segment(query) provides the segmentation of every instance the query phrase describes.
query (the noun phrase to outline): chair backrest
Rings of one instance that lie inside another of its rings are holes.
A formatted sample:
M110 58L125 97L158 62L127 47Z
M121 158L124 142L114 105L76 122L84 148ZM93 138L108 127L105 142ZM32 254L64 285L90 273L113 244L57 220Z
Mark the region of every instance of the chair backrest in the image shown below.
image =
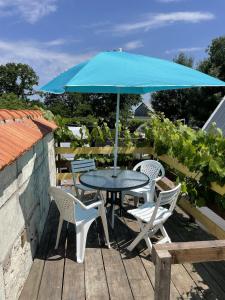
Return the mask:
M150 182L154 179L158 178L159 177L164 177L165 175L165 170L161 163L155 160L146 160L139 162L133 169L133 170L137 170L140 169L140 171L148 176L150 180Z
M166 205L169 205L169 209L168 210L164 210L160 215L158 222L164 222L171 216L174 209L176 205L177 200L181 190L181 184L178 184L177 186L170 190L160 192L160 193L156 201L155 208L150 221L149 223L152 225L154 223L159 207Z
M93 170L97 169L96 168L96 167L94 159L86 159L82 160L75 160L71 162L71 168L73 173L78 173L85 172Z
M76 187L77 174L80 173L91 171L96 169L95 160L93 159L84 159L82 160L75 160L71 162L71 169L73 177L74 185Z
M172 212L175 207L177 200L181 190L181 186L180 182L177 186L170 190L166 191L164 191L160 192L158 199L159 199L159 206L169 205L169 211Z
M49 190L49 194L51 195L55 202L60 213L60 216L65 220L72 223L75 223L75 203L77 199L71 194L66 192L59 188L55 187L50 187Z

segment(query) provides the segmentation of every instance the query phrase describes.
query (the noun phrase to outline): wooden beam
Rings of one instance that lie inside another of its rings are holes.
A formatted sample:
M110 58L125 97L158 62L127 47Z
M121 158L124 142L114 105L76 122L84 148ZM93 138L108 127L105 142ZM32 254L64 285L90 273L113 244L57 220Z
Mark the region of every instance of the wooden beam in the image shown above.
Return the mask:
M219 226L210 219L199 210L195 207L188 201L184 199L180 199L178 203L178 204L185 212L193 217L197 220L213 235L219 239L225 239L225 231Z
M171 264L194 263L200 262L217 261L225 260L225 240L215 240L211 241L185 242L177 243L159 244L153 245L152 252L152 260L155 265L155 300L169 300L170 292L171 268Z
M155 300L169 300L170 298L170 290L171 270L171 266L172 258L170 254L167 250L161 250L163 251L159 251L155 252Z
M60 181L65 180L69 180L73 178L72 175L72 173L58 173L56 174L57 180L62 180Z
M171 157L167 155L160 155L162 156L158 156L158 159L164 162L172 168L178 171L183 174L189 176L187 177L193 178L197 180L199 180L202 175L202 173L198 173L192 172L185 166L179 162L178 161L176 158Z
M211 189L219 194L223 196L225 193L225 185L222 186L215 182L212 182L211 185Z
M106 146L104 147L79 147L75 148L65 147L56 147L55 149L55 153L58 154L72 154L76 155L89 154L103 154L101 155L108 154L113 154L114 148L115 147ZM151 147L119 147L118 152L118 153L125 154L153 154L153 148Z
M165 155L158 156L154 153L154 149L151 147L119 147L118 153L123 154L146 154L153 155L160 160L165 163L172 168L193 179L199 180L202 175L201 171L200 173L191 172L187 167L182 164L175 158ZM107 155L113 154L113 149L115 148L108 146L103 147L79 147L75 148L65 147L55 147L55 153L58 154L89 155L93 155L98 154ZM222 186L215 182L211 182L211 189L215 192L223 196L225 193L225 185Z
M210 241L186 242L177 243L173 243L163 244L154 245L152 253L152 258L154 263L157 264L157 259L163 255L165 251L169 252L172 258L171 260L172 264L193 263L211 261L218 261L225 260L225 240L214 240Z

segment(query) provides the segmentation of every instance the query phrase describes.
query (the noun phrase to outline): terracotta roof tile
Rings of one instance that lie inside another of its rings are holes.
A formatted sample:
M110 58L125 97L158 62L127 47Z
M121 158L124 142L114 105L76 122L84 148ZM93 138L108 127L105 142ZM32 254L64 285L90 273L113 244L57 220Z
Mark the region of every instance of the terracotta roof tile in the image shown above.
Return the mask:
M6 166L11 163L20 156L26 151L30 149L33 145L47 134L53 131L57 128L56 124L45 119L44 118L41 111L35 110L12 110L0 109L0 170Z

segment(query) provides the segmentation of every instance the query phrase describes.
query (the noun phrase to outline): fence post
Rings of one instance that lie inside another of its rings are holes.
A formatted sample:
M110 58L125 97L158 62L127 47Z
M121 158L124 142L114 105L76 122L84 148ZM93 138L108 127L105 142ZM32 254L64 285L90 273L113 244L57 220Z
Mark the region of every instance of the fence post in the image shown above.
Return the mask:
M169 300L170 298L170 290L171 270L172 257L169 252L169 251L165 250L161 250L159 251L155 251L154 255L155 273L155 300Z

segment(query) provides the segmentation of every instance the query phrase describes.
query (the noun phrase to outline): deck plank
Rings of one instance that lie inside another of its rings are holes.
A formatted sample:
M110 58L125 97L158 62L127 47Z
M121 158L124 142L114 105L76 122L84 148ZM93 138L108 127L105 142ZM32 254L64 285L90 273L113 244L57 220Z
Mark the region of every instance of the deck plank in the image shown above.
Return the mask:
M76 262L76 236L75 227L73 224L69 224L67 240L67 246L66 251L65 264L63 284L63 290L62 299L65 300L84 300L85 298L85 283L84 279L85 277L84 268L84 264L80 264Z
M132 237L126 223L124 218L117 219L118 229L116 237L118 244L120 248L121 255L128 279L134 298L135 299L154 299L154 292L153 288L143 264L135 249L130 253L126 248L131 241Z
M36 300L38 296L39 289L41 282L46 257L48 252L49 246L49 239L55 223L56 225L57 219L56 212L55 208L50 206L49 211L47 218L45 227L44 228L41 240L30 271L20 296L18 300Z
M141 253L140 255L141 261L147 273L149 279L154 290L155 280L155 269L154 265L150 259L150 255L148 249L145 249L146 247L145 242L141 242L142 245L137 245L137 250L141 249ZM124 220L129 229L130 229L128 233L131 237L131 240L133 240L138 232L139 232L139 227L136 221L132 219L131 219L125 215ZM170 293L170 298L173 299L179 299L180 295L173 283L171 280ZM144 246L144 251L143 248L142 248ZM153 292L154 294L154 291L150 291Z
M57 300L61 299L64 268L65 248L66 237L67 231L67 222L64 222L63 225L60 238L58 250L54 250L55 243L56 239L58 222L54 227L50 239L50 245L43 272L42 279L40 287L38 296L38 300Z
M116 218L114 231L110 230L110 238L112 249L108 249L104 244L101 221L93 223L88 234L85 259L84 265L76 263L76 247L75 228L71 223L68 229L64 223L58 251L54 250L58 221L58 213L54 204L50 210L40 246L29 275L21 294L20 300L40 300L45 299L81 300L110 299L115 300L120 299L124 300L130 299L141 300L154 299L154 284L155 268L144 242L142 242L130 253L126 249L138 232L137 223L127 213L121 218ZM176 265L172 266L171 289L170 299L204 299L210 300L225 299L225 262L212 262L206 263ZM213 238L192 222L178 209L166 223L166 228L173 241L185 241L208 240Z
M120 300L128 299L126 300L134 299L131 291L126 272L121 256L119 247L115 238L115 235L117 235L117 229L113 232L109 226L110 237L111 249L105 249L107 248L102 249L102 252L107 281L109 290L110 298L110 299L115 300Z
M189 222L187 218L183 216L181 212L178 210L166 224L166 228L173 241L191 241L212 239L212 237L205 232L195 224L191 222ZM223 299L225 294L223 289L217 282L218 278L221 278L221 274L219 270L215 271L210 264L214 265L214 263L198 263L193 265L195 270L189 275L193 278L194 277L193 273L197 272L201 279L200 279L204 284L199 285L199 290L205 299L209 298L210 299Z
M106 300L109 299L109 294L104 267L99 239L96 222L94 222L91 226L88 234L87 241L84 266L85 264L85 281L86 299L89 300L102 299Z

